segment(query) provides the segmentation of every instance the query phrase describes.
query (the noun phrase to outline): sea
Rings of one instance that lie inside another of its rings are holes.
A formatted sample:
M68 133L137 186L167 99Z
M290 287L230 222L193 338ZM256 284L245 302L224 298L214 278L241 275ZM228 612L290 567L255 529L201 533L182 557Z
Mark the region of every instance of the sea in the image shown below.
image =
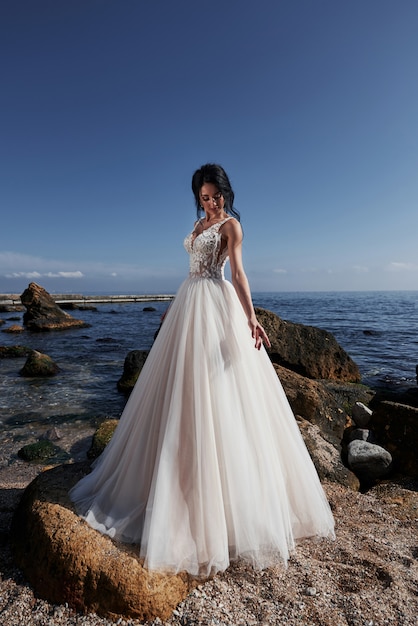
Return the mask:
M41 333L24 333L17 335L1 332L11 324L22 324L23 312L0 313L0 318L6 322L0 327L0 345L24 345L49 355L58 365L61 371L54 377L45 379L21 377L19 373L25 362L24 358L0 359L0 436L11 430L15 432L72 422L95 424L107 417L119 417L126 402L126 397L117 390L117 382L122 373L125 358L129 351L136 349L149 350L168 302L109 303L96 305L96 310L70 310L72 316L89 324L87 328ZM385 291L381 292L297 292L253 293L254 305L270 310L285 320L321 328L331 332L359 367L363 383L373 388L417 386L416 367L418 360L418 291Z

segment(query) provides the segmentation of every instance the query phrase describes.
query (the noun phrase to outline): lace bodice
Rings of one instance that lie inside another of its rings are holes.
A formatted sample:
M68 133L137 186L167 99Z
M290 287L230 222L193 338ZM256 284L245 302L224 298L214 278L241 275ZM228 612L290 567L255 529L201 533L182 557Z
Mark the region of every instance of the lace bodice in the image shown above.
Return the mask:
M194 277L224 279L224 269L228 256L227 249L221 250L221 238L220 227L231 218L228 217L223 220L202 231L200 234L196 235L194 231L187 236L184 241L185 250L190 254L190 267L189 276Z

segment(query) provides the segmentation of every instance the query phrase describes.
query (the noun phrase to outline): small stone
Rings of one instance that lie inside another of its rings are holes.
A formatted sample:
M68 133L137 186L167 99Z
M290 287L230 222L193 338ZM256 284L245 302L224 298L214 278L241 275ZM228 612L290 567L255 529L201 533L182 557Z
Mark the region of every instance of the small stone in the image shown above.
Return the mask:
M314 597L315 596L317 595L317 591L315 587L307 587L305 590L305 595Z

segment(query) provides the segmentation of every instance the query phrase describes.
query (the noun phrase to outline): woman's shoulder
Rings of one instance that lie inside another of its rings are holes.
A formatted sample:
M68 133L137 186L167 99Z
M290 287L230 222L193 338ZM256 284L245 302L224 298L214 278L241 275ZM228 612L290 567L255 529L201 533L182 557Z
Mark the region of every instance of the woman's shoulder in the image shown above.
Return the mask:
M231 216L228 216L222 225L222 230L225 232L233 232L233 231L237 232L241 232L242 228L240 222L235 218Z

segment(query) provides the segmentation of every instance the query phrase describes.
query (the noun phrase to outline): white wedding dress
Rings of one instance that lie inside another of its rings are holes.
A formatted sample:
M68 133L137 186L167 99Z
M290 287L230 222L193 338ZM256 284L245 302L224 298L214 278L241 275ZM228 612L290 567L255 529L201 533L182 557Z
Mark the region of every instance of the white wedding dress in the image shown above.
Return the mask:
M231 559L244 558L260 569L287 560L297 538L309 536L334 536L334 523L332 513L280 382L264 348L256 350L243 310L233 287L222 274L228 253L221 251L221 221L196 236L192 233L184 241L190 257L190 274L181 286L168 312L110 443L94 464L93 471L78 482L70 493L77 510L92 527L120 541L139 543L145 567L175 572L186 570L191 574L204 576L227 569Z

